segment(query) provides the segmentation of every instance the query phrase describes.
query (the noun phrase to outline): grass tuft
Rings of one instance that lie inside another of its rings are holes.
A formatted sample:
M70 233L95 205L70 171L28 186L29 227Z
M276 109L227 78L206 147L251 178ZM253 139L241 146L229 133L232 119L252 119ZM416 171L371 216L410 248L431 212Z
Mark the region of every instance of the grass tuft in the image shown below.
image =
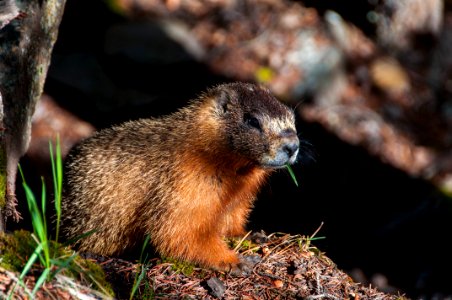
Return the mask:
M29 294L30 298L34 298L37 292L45 283L54 279L56 275L62 272L66 275L77 278L82 277L87 281L96 285L100 291L109 295L113 295L113 291L105 279L105 275L100 267L83 259L75 252L65 247L58 243L58 239L61 216L61 207L63 172L61 150L59 138L57 136L55 148L51 142L49 142L49 147L51 159L54 199L56 218L56 233L54 241L50 237L46 221L47 193L45 183L43 178L41 178L41 198L39 202L32 190L26 181L24 173L20 165L18 167L25 193L26 199L31 217L33 232L27 236L26 232L20 231L9 239L4 237L0 236L0 247L8 248L11 255L8 254L0 260L1 265L13 267L14 269L19 267L16 265L24 266L20 274L18 282L11 290L7 299L12 299L15 290L18 284ZM25 276L32 271L40 270L40 274L36 281L32 291L30 292L24 282ZM14 254L22 255L16 259L13 258ZM27 261L23 259L29 257Z

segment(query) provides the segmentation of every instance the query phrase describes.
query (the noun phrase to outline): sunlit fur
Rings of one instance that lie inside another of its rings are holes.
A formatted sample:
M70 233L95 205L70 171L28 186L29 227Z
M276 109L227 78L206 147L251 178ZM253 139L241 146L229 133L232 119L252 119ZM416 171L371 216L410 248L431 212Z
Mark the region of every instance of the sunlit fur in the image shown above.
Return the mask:
M63 216L63 230L67 238L73 238L91 230L97 231L79 242L79 249L105 255L117 255L141 245L146 235L150 234L152 244L161 254L198 263L205 266L223 270L235 268L239 262L237 255L224 244L222 236L239 236L244 234L247 218L258 191L272 170L266 164L286 141L298 144L295 128L293 112L273 97L266 89L250 84L235 83L222 85L210 89L184 108L166 117L133 121L101 131L81 143L72 150L65 164L66 178L62 208ZM260 128L252 127L244 121L244 114L252 114L260 123ZM296 153L285 162L294 163Z

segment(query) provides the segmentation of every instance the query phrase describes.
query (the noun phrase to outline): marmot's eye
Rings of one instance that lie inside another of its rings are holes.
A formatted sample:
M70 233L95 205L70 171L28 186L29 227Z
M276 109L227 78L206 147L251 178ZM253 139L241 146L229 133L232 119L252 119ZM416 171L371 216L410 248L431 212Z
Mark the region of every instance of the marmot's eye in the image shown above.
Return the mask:
M249 114L245 114L244 117L244 121L247 125L255 128L261 131L261 128L260 123L258 119Z

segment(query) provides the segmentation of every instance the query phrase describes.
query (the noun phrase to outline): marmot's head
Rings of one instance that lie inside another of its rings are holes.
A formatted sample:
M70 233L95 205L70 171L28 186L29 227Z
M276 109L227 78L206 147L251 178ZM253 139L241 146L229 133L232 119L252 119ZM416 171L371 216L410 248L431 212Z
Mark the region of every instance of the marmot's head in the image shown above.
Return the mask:
M295 124L295 119L293 111L276 99L267 88L251 84L239 83L233 83L216 86L207 93L216 101L215 115L220 118L222 125L218 128L224 132L220 133L225 137L224 142L233 152L242 156L254 164L267 168L279 168L296 161L299 145Z

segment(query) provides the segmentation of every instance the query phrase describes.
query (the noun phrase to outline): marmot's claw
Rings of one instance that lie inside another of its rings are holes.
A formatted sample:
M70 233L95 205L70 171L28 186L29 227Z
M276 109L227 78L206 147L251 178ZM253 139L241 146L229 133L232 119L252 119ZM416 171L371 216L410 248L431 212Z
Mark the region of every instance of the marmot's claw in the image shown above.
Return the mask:
M15 222L19 222L20 218L21 220L21 216L20 214L17 210L16 208L17 204L17 199L15 194L6 194L6 199L5 216L7 217L11 217Z

